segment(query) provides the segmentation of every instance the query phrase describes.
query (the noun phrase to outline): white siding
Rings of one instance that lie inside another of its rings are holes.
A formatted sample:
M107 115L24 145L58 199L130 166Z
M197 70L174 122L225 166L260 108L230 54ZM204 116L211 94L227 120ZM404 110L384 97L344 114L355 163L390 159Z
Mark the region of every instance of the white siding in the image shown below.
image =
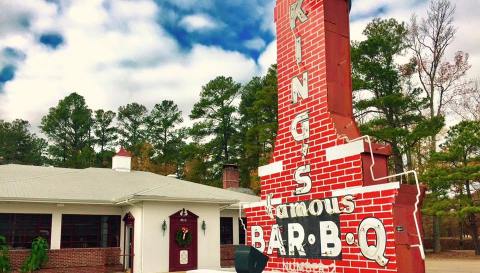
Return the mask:
M144 202L144 219L143 232L144 238L142 250L143 250L143 272L135 269L135 273L160 273L169 271L169 235L170 229L169 216L184 208L199 216L198 221L198 265L199 269L220 269L220 211L218 205L209 204L187 203L180 203ZM161 227L164 220L166 220L168 228L164 235ZM206 221L206 232L204 233L201 227L203 221Z
M39 213L52 214L52 233L50 245L52 249L59 249L61 237L61 214L109 215L119 215L123 217L128 211L135 217L134 268L134 273L160 273L169 271L169 235L170 229L169 216L184 208L199 216L198 221L198 269L220 269L220 205L214 204L185 203L171 202L148 202L126 205L122 207L101 205L83 205L27 203L0 203L0 213ZM221 216L234 217L234 234L237 234L233 242L238 243L238 210L223 210ZM123 255L124 239L124 226L122 220L121 229L120 245ZM164 236L162 229L163 220L167 220L167 229ZM201 227L203 220L206 224L206 230L205 235Z

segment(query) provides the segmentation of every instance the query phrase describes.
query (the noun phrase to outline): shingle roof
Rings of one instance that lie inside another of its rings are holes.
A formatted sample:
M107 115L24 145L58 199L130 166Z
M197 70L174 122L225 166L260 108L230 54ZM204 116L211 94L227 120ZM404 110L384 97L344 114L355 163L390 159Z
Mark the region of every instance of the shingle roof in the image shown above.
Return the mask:
M241 202L258 202L259 197L247 194L222 189L146 172L133 171L129 172L119 172L109 169L90 168L86 169L72 169L17 165L0 165L0 201L58 202L71 203L96 203L117 204L127 200L132 202L145 200L201 202L209 203L230 204Z

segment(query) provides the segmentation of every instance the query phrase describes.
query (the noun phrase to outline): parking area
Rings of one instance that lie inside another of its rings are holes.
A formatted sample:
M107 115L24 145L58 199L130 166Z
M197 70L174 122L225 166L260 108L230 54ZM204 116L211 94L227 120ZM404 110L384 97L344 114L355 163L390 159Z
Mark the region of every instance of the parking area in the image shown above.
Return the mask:
M480 259L426 259L426 273L476 273L480 272Z

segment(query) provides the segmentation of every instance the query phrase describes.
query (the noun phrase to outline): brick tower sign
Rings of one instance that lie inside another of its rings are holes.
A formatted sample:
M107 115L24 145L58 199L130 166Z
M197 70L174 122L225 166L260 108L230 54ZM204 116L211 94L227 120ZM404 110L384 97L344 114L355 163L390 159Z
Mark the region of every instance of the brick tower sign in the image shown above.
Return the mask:
M351 78L349 26L349 0L277 0L275 11L278 45L278 116L279 128L271 164L258 168L261 179L261 202L244 206L248 224L247 242L270 257L266 271L297 272L381 273L385 272L424 273L423 250L420 237L419 209L421 198L420 187L403 185L388 178L387 158L390 154L390 147L371 143L369 138L361 136L353 118Z

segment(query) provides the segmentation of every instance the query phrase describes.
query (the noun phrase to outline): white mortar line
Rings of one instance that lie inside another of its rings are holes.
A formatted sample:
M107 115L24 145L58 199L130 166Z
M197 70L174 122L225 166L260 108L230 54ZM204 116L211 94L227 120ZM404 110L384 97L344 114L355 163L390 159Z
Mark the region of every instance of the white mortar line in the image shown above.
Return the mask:
M274 174L279 173L283 171L283 161L279 161L272 163L258 168L258 176L261 177L262 177Z
M370 192L385 191L383 190L399 189L400 187L400 183L398 182L390 182L392 183L388 183L376 185L355 187L348 188L336 190L332 191L332 196L335 197L349 195L366 193Z

